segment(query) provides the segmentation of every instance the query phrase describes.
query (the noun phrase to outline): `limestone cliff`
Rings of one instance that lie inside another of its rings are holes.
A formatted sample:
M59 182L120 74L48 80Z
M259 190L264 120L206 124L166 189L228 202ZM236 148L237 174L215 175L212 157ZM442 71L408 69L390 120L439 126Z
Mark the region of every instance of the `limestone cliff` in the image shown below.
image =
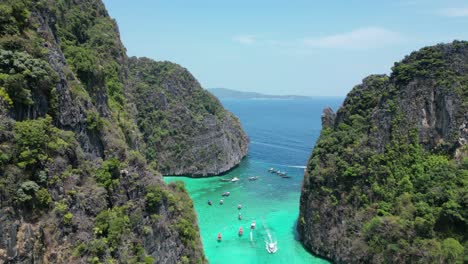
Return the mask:
M156 62L146 58L130 58L129 63L132 100L138 110L137 122L146 144L146 154L149 159L154 161L155 167L165 175L181 175L200 176L217 175L227 171L238 164L247 153L248 140L237 118L223 108L218 99L203 89L195 78L185 69L178 65L168 62Z
M381 75L369 76L349 93L336 115L327 109L322 116L323 128L308 164L302 189L298 229L303 245L314 253L340 263L416 263L461 263L466 254L468 219L466 193L468 180L467 139L468 109L468 42L456 41L450 44L442 44L425 48L413 53L394 65L391 76Z
M182 183L165 185L159 172L148 164L160 161L139 151L146 150L148 131L140 124L141 111L134 99L144 94L131 94L139 89L129 77L129 62L119 36L117 25L109 16L101 0L2 0L0 6L0 263L206 263L200 239L196 216L192 203ZM176 113L190 111L201 115L202 124L196 123L198 144L217 142L219 148L216 156L210 155L203 156L194 150L195 160L184 160L182 171L194 166L200 174L222 172L237 164L245 153L245 136L237 120L207 94L199 97L197 101L189 101L191 90L200 91L191 77L189 85L182 84L187 72L181 70L170 74L147 71L146 77L161 80L166 92L178 90L167 99L167 111ZM216 113L225 114L223 119L192 109L216 106ZM152 112L153 102L166 100L153 94L144 110ZM173 126L170 132L176 135L184 134L180 126ZM182 105L185 100L191 103L190 108L170 108L176 105ZM182 116L183 120L191 125L195 116ZM155 153L166 151L159 145L153 145ZM169 164L176 155L170 154L165 161ZM177 145L179 138L174 137L169 145ZM205 162L195 162L203 157Z

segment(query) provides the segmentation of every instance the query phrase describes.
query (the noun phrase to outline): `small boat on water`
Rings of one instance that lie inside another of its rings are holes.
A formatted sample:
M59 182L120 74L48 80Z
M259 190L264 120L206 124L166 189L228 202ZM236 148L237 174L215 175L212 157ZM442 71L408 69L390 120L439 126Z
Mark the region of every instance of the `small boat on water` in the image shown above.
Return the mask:
M235 177L231 179L231 182L234 182L239 181L239 178Z
M254 222L252 222L250 227L252 230L255 229L256 224L255 220Z
M217 237L217 241L220 242L221 242L222 238L222 237L221 233L218 233Z
M210 200L208 200L208 205L212 206L210 205L212 205L212 201Z
M269 242L271 243L266 242L266 250L271 254L276 253L278 249L277 244L277 242Z
M287 175L283 176L280 177L284 178L291 178L291 176L285 176Z
M256 176L252 176L254 177L249 177L248 180L250 181L254 181L258 179L260 177Z
M237 207L239 211L241 208L242 210L242 205L240 204L239 203Z
M277 175L282 176L286 176L287 174L287 172L283 171L285 172L279 171L278 170Z
M230 196L230 192L225 192L221 195L224 197L226 197Z
M270 168L269 170L268 168L268 172L272 173L276 172L274 168Z
M238 220L242 220L242 216L240 212L239 212L238 216Z
M222 198L220 201L220 205L223 205L224 201Z
M240 227L238 233L239 236L242 236L243 234L243 229L244 228Z
M233 179L228 179L222 178L219 180L222 182L229 182Z
M271 254L276 253L276 252L278 249L277 245L277 241L273 239L271 234L269 230L264 223L265 232L266 230L267 239L265 239L266 250Z

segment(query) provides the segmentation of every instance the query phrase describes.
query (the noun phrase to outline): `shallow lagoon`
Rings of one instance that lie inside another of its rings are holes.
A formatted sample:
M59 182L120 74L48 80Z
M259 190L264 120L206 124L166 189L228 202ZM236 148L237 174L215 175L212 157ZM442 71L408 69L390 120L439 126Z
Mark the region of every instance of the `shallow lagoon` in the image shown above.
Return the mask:
M224 106L238 116L251 141L248 155L239 166L224 176L201 179L194 179L182 177L165 177L166 182L178 180L184 181L197 211L201 234L206 255L210 263L328 263L308 253L297 240L295 226L299 211L299 198L304 168L313 146L320 133L321 124L320 120L322 109L327 106L337 109L343 98L314 98L309 100L223 100ZM278 251L274 254L269 254L264 247L268 232L278 243ZM280 177L267 171L270 167L288 172L289 179ZM238 177L239 182L221 182L219 178L231 178ZM250 236L250 224L256 220L256 227ZM222 232L222 242L217 241L217 233ZM245 231L242 236L238 236L239 226ZM259 180L253 181L247 180L252 176L258 176ZM228 198L220 195L227 191L231 193ZM237 204L242 204L242 210L237 209ZM214 202L212 206L208 205L207 200ZM237 219L240 211L243 220ZM224 199L224 205L219 204L220 199Z

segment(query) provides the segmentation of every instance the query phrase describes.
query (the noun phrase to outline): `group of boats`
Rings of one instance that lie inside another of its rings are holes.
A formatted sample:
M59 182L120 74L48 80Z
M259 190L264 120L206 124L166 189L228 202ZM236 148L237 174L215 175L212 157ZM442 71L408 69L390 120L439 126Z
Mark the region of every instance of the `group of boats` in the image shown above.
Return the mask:
M282 171L274 169L275 168L271 168L267 170L269 171L267 172L273 173L271 174L276 174L281 177L284 178L292 178L286 174L289 174L285 171Z
M273 168L271 168L267 171L273 174L277 174L279 176L283 178L291 178L286 171L277 170ZM240 180L238 177L234 177L232 178L221 178L220 181L223 182L236 182ZM255 181L259 179L259 177L257 176L252 176L247 178L250 181Z
M254 230L256 226L256 222L254 221L253 221L250 226L250 229L253 230ZM243 235L243 230L242 226L241 226L238 231L238 235L241 236ZM219 232L217 238L218 242L221 242L222 240L222 234L220 233Z
M273 240L268 230L267 229L267 234L268 238L269 239L265 240L265 249L266 249L268 253L272 254L276 253L278 249L277 243L278 242ZM253 220L250 226L250 232L251 240L253 239L252 237L252 233L253 231L256 227L256 222L254 221ZM244 232L242 225L238 230L238 235L239 237L243 236ZM222 235L220 231L217 236L217 241L220 242L222 241Z
M239 210L238 217L239 220L242 220L242 216L240 210L242 209L242 205L240 204L238 204L237 209ZM251 230L254 230L257 222L253 221L250 226ZM243 235L243 230L242 226L241 226L238 231L238 235L241 236ZM218 233L218 238L217 236L218 242L220 242L222 241L222 237L221 233ZM227 197L228 195L229 197L229 192L223 193L223 195L224 197L226 193L228 193Z
M277 245L277 241L273 241L270 234L267 229L268 240L265 240L265 248L267 252L271 254L276 253L278 249ZM275 174L283 178L291 178L288 176L286 171L281 171L273 168L269 168L268 172ZM231 178L221 178L220 181L225 182L236 182L240 180L238 177L233 177ZM250 225L250 239L253 241L252 231L256 228L256 223L254 220ZM238 219L242 221L242 215L241 213L242 205L238 204L237 208L239 212L238 213ZM238 230L238 235L239 237L243 236L244 231L242 225ZM252 176L247 178L250 181L255 181L260 178L257 176ZM221 194L222 197L229 197L231 192L227 191ZM220 242L222 241L222 235L220 231L217 236L217 241ZM213 204L211 200L208 200L208 206ZM222 198L219 202L221 206L224 202Z
M273 241L269 232L269 230L265 230L267 231L268 240L265 240L265 248L267 252L271 254L276 253L278 249L277 245L277 241ZM250 227L250 237L251 241L253 241L253 237L252 232L255 230L256 226L256 222L255 220L251 222ZM243 205L239 204L237 205L238 213L238 220L242 220L241 210ZM244 229L241 225L238 230L238 237L242 237L244 233ZM222 234L220 231L217 235L217 241L220 242L222 241ZM230 195L230 192L224 192L221 196L226 197ZM209 205L213 205L210 199L208 202ZM220 200L220 204L223 204L223 200Z
M240 180L239 178L235 177L231 178L221 178L220 181L223 182L236 182ZM248 177L249 182L250 181L254 181L259 179L259 177L257 176L251 176L253 177Z
M226 197L230 196L230 192L225 192L220 196L225 197ZM208 205L210 205L210 206L214 203L210 200L207 201ZM222 198L219 203L221 205L225 204L224 203L224 201Z

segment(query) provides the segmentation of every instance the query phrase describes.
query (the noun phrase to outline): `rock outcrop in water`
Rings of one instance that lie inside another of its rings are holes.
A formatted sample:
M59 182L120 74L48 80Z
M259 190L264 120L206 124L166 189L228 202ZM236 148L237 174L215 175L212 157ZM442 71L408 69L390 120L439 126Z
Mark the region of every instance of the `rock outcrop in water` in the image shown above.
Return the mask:
M148 158L155 161L156 168L165 175L182 175L201 176L216 175L226 172L238 164L247 153L248 141L239 121L235 116L223 108L218 99L202 88L196 79L184 68L176 64L168 62L156 62L146 58L129 58L129 66L131 83L130 87L138 113L137 118L138 125L143 134L143 138L147 146L145 151Z
M168 63L154 63L155 67L169 65L170 72L142 72L151 90L136 94L145 83L135 83L137 75L132 66L136 59L128 59L120 39L116 23L108 15L101 0L59 0L55 1L5 0L0 3L0 263L206 263L199 235L197 221L192 203L182 183L164 185L160 172L153 169L170 164L173 170L179 160L184 172L205 174L222 172L237 164L246 152L246 138L236 118L224 110L212 96L201 93L198 84L187 71ZM217 149L204 156L198 156L200 151L193 147L194 160L189 160L179 152L172 153L158 145L151 145L156 134L141 122L141 111L147 111L150 121L173 122L167 133L175 137L160 137L171 147L176 146L181 138L201 148L215 142L226 149ZM155 106L163 108L162 114L176 114L180 120L173 116L161 118L158 112L150 110ZM146 152L151 147L154 152L168 153L163 160ZM184 122L194 125L195 132L188 134ZM152 79L162 86L161 90L152 90ZM183 136L197 138L192 142ZM196 95L196 100L191 100L190 95Z
M468 220L467 202L468 164L467 128L468 122L468 42L456 41L450 44L442 44L421 49L394 65L392 75L374 75L366 78L350 92L336 115L328 109L322 114L323 128L308 164L302 189L298 227L300 238L306 248L337 263L461 263L466 260Z

